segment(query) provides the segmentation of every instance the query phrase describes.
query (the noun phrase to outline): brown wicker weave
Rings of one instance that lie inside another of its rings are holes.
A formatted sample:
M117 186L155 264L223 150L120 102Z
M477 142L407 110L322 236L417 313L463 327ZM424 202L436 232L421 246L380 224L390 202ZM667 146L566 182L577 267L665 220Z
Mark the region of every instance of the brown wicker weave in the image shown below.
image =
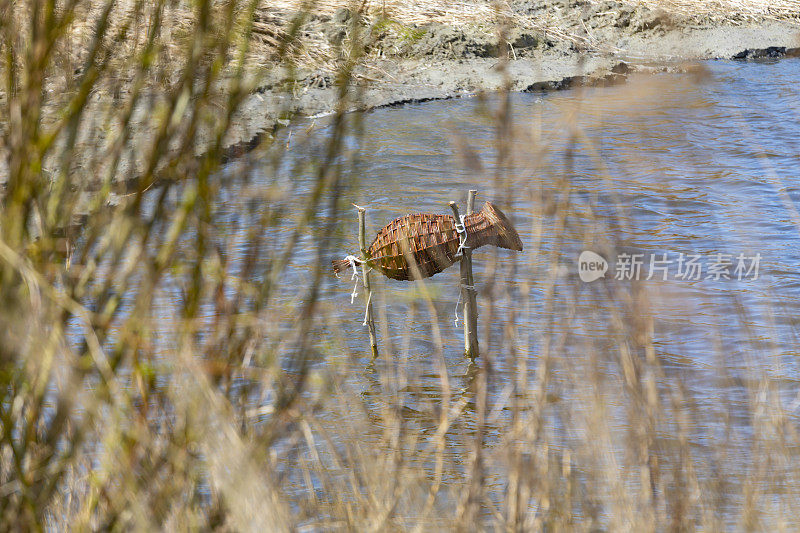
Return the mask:
M423 214L412 214L396 219L380 230L369 248L369 265L391 279L406 280L429 277L445 269L460 259L457 255L460 241L454 217L447 215ZM480 212L465 216L464 223L467 235L466 246L473 249L489 244L517 251L522 251L522 242L508 218L493 204L486 202ZM333 270L337 273L350 268L351 264L347 259L333 261Z

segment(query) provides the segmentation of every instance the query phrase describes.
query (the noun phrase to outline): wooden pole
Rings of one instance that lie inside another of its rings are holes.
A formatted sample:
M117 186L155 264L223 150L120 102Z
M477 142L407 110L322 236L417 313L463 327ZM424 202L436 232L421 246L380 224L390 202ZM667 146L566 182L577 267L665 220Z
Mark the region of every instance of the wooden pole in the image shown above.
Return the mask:
M465 246L462 251L462 257L460 261L460 288L462 297L464 301L464 337L465 355L471 359L475 359L479 354L477 327L477 307L476 292L474 286L474 278L472 268L471 249ZM467 214L473 214L477 190L469 190L467 206ZM449 205L453 211L457 221L460 221L460 215L456 203L451 201Z
M372 293L371 288L370 275L367 263L369 259L366 243L365 218L365 208L357 206L359 223L359 243L361 251L362 261L362 279L365 290L366 310L366 321L369 331L372 358L378 357L377 339L375 331L374 317L373 308L371 300Z
M472 251L468 247L464 252L465 256L462 262L462 278L466 278L466 300L464 306L465 324L469 324L469 333L465 328L465 349L468 356L472 358L477 357L479 353L478 344L478 332L477 319L478 315L477 304L477 293L474 286L474 280L472 262ZM477 190L469 190L467 205L467 214L470 215L474 213Z

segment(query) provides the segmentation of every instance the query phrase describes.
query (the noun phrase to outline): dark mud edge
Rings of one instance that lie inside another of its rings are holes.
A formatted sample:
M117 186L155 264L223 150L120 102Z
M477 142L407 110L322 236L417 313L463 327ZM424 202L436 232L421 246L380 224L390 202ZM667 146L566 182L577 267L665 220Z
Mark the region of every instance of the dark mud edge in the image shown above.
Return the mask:
M526 93L559 91L581 86L589 87L610 86L626 82L628 73L643 70L621 60L609 70L604 73L595 73L583 75L569 76L554 80L537 82L529 85L516 92ZM264 141L265 137L273 136L289 125L284 121L277 121L272 124L248 140L231 144L224 150L222 158L223 164L229 162L245 155L256 148ZM435 101L444 101L456 99L474 97L477 92L459 92L443 94L439 96L411 97L402 97L377 105L363 105L353 108L349 112L368 112L385 108L393 108Z
M734 55L731 59L736 60L747 60L770 59L788 57L800 57L800 47L791 48L785 47L769 47L762 49L747 49Z
M607 87L624 83L630 73L639 72L691 71L694 67L686 64L665 65L658 68L646 65L638 65L631 62L620 61L609 69L584 75L566 76L558 79L535 82L517 91L525 93L542 93L565 90L578 87ZM225 163L245 155L260 145L266 137L273 136L288 125L283 121L276 121L248 140L229 145L223 152L222 162ZM800 47L771 46L764 48L747 48L725 59L741 61L752 61L800 57ZM439 96L409 97L400 96L396 99L377 105L363 105L350 110L364 112L384 108L391 108L428 102L474 97L475 92L458 92L456 93L446 93ZM269 91L270 87L263 87L256 90L260 92Z

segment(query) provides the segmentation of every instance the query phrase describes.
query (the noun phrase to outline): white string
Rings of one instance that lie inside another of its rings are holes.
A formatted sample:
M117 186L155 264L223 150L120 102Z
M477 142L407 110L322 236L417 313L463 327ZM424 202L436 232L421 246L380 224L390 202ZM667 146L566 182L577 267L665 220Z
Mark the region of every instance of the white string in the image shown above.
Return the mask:
M465 215L459 215L459 219L454 221L455 228L459 237L459 246L454 257L461 257L465 248L466 248L467 234L465 227ZM461 284L457 303L455 309L455 318L454 322L456 329L458 326L459 319L458 312L458 308L460 307L463 293L465 289L474 289L474 287Z
M344 258L349 262L353 272L351 276L351 281L355 279L355 282L353 290L351 294L351 305L354 301L354 300L358 294L357 290L359 281L357 265L362 261L359 258L353 255L349 255Z
M465 215L459 215L460 220L456 220L454 225L460 240L458 248L456 252L455 257L460 257L463 253L464 249L466 248L467 234L465 227Z
M366 276L374 268L367 269L365 261L354 255L347 255L344 259L348 261L353 271L351 277L351 281L355 280L354 288L351 294L351 304L353 304L355 299L358 295L359 278L358 273L358 265L362 265L363 272L362 276ZM369 317L369 308L372 295L370 290L366 306L364 320L362 325L367 326L367 322Z
M460 240L458 249L455 255L458 257L462 255L464 246L466 242L466 231L464 225L464 216L460 214L460 220L456 220L454 225Z

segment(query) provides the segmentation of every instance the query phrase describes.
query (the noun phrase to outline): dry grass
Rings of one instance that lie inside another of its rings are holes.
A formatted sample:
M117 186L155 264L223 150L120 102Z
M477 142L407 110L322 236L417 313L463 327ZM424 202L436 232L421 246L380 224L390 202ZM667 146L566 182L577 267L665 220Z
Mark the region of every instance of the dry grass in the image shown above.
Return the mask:
M507 2L493 2L428 0L411 2L392 0L385 1L379 0L363 3L355 3L345 0L323 0L314 4L314 13L332 15L339 9L346 8L356 11L360 10L364 16L371 18L389 18L403 24L418 25L433 23L451 24L456 26L477 23L490 24L495 22L498 14L511 14ZM273 8L297 11L304 3L296 0L279 0L268 5Z
M404 294L408 330L391 337L390 292L375 296L383 353L371 366L347 329L351 308L325 298L330 258L339 252L342 224L352 220L348 201L363 186L345 170L356 165L360 115L346 113L357 97L352 75L364 47L357 26L331 57L338 97L336 111L312 157L296 160L289 142L272 145L269 137L248 156L223 167L224 140L243 97L254 87L247 71L259 5L238 0L223 2L110 4L109 24L95 2L52 4L1 0L2 147L7 151L0 220L0 530L340 530L373 531L456 529L561 530L769 529L797 520L799 445L795 416L781 402L782 383L750 366L734 377L720 363L719 376L747 401L720 400L720 410L704 412L681 374L670 373L653 334L659 318L651 312L652 295L640 287L611 287L608 294L581 296L558 285L559 248L568 239L582 241L597 224L621 225L622 220L596 217L568 171L514 191L504 171L514 158L526 158L533 172L547 172L536 130L514 128L507 94L500 94L483 117L494 133L494 173L483 178L497 191L497 201L523 194L531 210L527 253L517 263L488 259L481 312L484 356L475 365L451 356L430 284L418 282ZM285 67L305 61L301 18L267 40ZM574 336L575 317L603 308L603 336ZM520 335L520 312L545 317L535 335ZM438 12L444 17L468 16L459 6Z
M732 22L736 23L747 22L757 22L765 20L777 20L798 21L800 17L800 3L796 0L780 0L776 1L760 0L723 0L703 1L657 0L644 0L640 2L631 2L631 4L644 5L654 9L660 9L670 13L674 13L689 19L708 21L719 23Z
M578 42L586 41L580 24L584 5L563 9L547 8L535 18L515 12L506 1L490 2L467 1L453 2L428 0L419 2L381 1L354 4L346 0L313 1L313 9L303 10L307 3L299 0L281 0L276 2L257 2L252 9L254 15L250 21L239 20L235 23L241 28L253 26L248 32L249 40L245 65L249 75L260 77L280 64L283 53L290 49L295 62L300 67L335 72L338 49L323 32L320 25L310 23L316 17L330 17L341 7L360 13L362 23L369 25L384 20L391 22L383 28L394 36L406 30L431 23L440 23L492 35L497 24L545 32L560 39ZM117 69L116 85L132 83L135 74L131 67L137 54L141 54L149 38L148 25L158 14L159 22L157 45L152 52L163 73L159 82L169 81L177 72L174 67L186 40L193 35L197 14L196 7L183 1L154 3L126 0L107 3L77 1L62 31L65 36L51 60L65 72L80 72L105 6L109 6L107 36L116 35L112 54L106 59L111 67ZM621 2L630 6L644 6L674 14L682 19L718 24L778 20L797 21L800 11L798 0L762 1L723 1L701 2L663 0ZM14 27L22 28L19 38L24 39L27 34L25 22L29 16L31 3L24 2L11 11L9 17ZM71 84L73 76L66 74L62 77L50 77L47 90L55 95L63 94ZM225 27L225 20L210 20L216 32ZM159 89L159 83L153 76L146 81L152 87ZM380 46L364 34L365 42ZM224 63L226 68L233 64L229 56Z
M324 0L315 3L314 13L331 15L338 9L360 7L364 15L370 17L388 17L404 24L424 24L434 22L458 26L469 24L496 22L498 15L513 16L513 10L507 2L464 1L452 2L433 0L402 2L395 0L367 2L363 4L354 4L347 0ZM619 3L636 6L641 5L683 15L691 18L700 17L718 22L746 19L756 21L768 18L796 20L800 14L800 3L796 0L719 0L698 2L693 0L642 0L640 1L623 1ZM270 7L295 11L300 9L304 2L296 0L282 0L270 3ZM589 0L589 3L603 4L605 0Z

